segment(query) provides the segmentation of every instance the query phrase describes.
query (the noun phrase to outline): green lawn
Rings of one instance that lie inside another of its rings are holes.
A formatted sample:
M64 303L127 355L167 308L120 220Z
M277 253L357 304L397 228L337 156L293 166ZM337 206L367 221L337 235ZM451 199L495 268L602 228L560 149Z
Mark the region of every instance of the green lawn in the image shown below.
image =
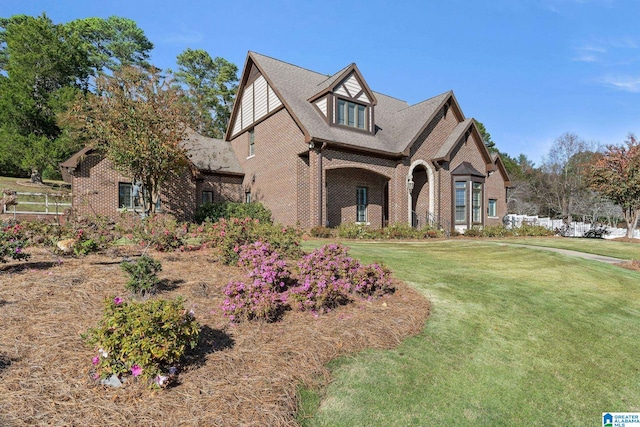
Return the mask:
M401 278L419 290L432 301L432 314L420 336L409 339L394 351L368 351L353 357L340 359L332 363L334 381L321 393L319 409L313 418L302 420L308 426L504 425L600 425L603 411L640 412L640 273L614 266L531 249L499 246L492 242L453 240L421 243L385 243L349 242L351 254L367 262L383 260ZM313 407L314 395L305 390L305 408ZM319 245L325 242L314 241L307 245Z
M526 237L526 238L491 240L492 241L500 241L506 243L513 243L556 248L573 250L583 252L595 254L630 260L633 259L640 259L640 243L633 243L617 241L614 239L593 239L575 238L553 237Z
M26 178L6 177L0 176L0 189L9 188L19 192L37 192L42 193L61 192L70 192L70 185L62 181L44 180L45 186L38 186L30 183L30 179Z
M69 207L65 205L56 206L56 203L71 203L70 191L70 186L62 181L57 181L45 180L41 186L30 183L29 178L0 177L0 189L8 188L21 193L32 193L47 194L47 197L40 195L35 196L18 194L18 205L14 207L18 211L31 212L44 212L48 203L49 212L61 212ZM14 206L9 206L7 209L9 213L13 212Z

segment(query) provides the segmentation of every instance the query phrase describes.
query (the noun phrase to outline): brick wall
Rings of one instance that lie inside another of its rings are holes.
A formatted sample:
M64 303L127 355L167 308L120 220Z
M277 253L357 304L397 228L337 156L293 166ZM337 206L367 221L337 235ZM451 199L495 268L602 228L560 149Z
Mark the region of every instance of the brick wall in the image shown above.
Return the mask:
M486 202L488 207L488 199L493 199L497 200L497 217L487 217L486 224L489 225L498 225L502 224L502 219L507 213L506 191L504 178L498 169L490 175L486 180L485 185Z
M389 182L389 203L396 197L393 182L398 161L365 155L360 153L338 151L333 149L324 149L323 154L324 181L323 186L326 190L323 195L323 219L332 226L338 225L339 218L344 222L351 223L356 221L356 188L360 186L368 188L369 207L368 212L368 221L374 228L383 227L383 192L385 183ZM390 218L386 218L390 222L396 222L392 216L397 213L390 205L389 212Z
M454 169L464 161L468 161L481 173L485 168L484 162L477 148L471 140L460 145L453 153L450 163L439 169L429 160L435 158L442 144L453 131L462 118L456 109L445 107L438 112L419 136L410 151L410 159L402 169L406 178L410 170L409 166L418 160L422 160L427 166L418 166L414 170L413 177L414 183L413 202L414 209L420 218L424 218L428 210L428 184L425 171L426 167L432 168L434 180L433 186L434 190L433 207L434 217L443 227L451 228L452 220L452 183L450 171ZM423 187L419 187L423 179L425 180ZM421 192L416 196L417 191Z
M73 208L79 215L88 215L97 214L115 218L120 215L118 203L118 183L131 183L131 179L122 175L114 169L109 161L97 154L90 154L81 161L72 176ZM201 199L201 191L206 188L214 191L214 200L223 200L240 201L242 191L242 176L228 176L208 173L198 174L198 181L189 169L186 172L170 181L162 188L160 196L162 211L176 216L179 220L191 220L195 211Z
M434 158L441 145L460 122L461 118L454 109L448 109L446 113L444 109L437 113L434 119L421 134L411 150L410 165L417 160L424 160L434 170L434 213L437 220L445 227L452 228L454 222L452 204L453 206L453 183L451 172L463 162L468 162L477 170L483 174L486 170L485 160L481 153L482 141L477 140L475 134L470 134L465 140L464 136L452 152L450 162L438 169L428 160ZM504 201L504 181L497 171L489 183L484 183L483 212L486 224L494 224L498 220L487 218L486 213L489 198L498 199L498 215L500 219L506 211L506 205ZM426 211L428 187L427 183L421 188L423 176L420 165L414 171L414 205L421 218ZM419 195L415 196L415 192L420 191ZM406 168L407 173L410 168Z
M89 215L94 214L115 217L118 215L118 182L131 182L130 178L125 177L113 169L109 161L98 154L94 153L85 157L78 165L72 176L73 207L76 212L81 215Z
M357 221L357 187L367 187L368 204L367 209L367 221L373 228L379 228L383 226L384 185L389 180L381 175L361 169L352 168L326 169L326 198L328 202L326 206L326 215L328 226L334 227L344 223L352 223Z
M252 200L263 203L272 212L274 221L288 225L295 225L299 220L302 225L306 226L309 221L297 216L304 215L306 210L298 207L299 203L304 203L303 193L299 201L298 188L304 189L307 185L308 175L304 170L310 168L300 161L298 153L305 152L308 148L304 141L304 136L286 109L282 109L254 127L254 157L248 157L249 132L244 132L233 139L231 143L240 164L245 174L243 182L243 192L251 192Z

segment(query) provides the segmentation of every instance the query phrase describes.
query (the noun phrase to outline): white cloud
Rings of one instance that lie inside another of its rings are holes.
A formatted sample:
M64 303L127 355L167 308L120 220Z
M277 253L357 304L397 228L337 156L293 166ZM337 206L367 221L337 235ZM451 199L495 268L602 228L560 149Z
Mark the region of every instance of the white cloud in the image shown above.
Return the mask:
M606 53L606 49L603 46L599 45L595 45L589 44L591 45L585 45L581 47L577 48L577 50L589 52L600 53Z
M575 48L576 54L577 55L570 59L574 61L585 62L598 62L607 52L606 48L601 45L588 44Z
M640 93L640 77L620 76L607 76L600 79L600 83L606 86L612 87L619 90L632 93Z
M596 62L600 59L595 55L585 54L578 56L572 58L573 61L584 62Z
M612 38L596 40L573 48L575 54L570 60L584 62L605 62L610 65L630 63L635 62L635 60L629 60L624 58L628 56L630 50L634 50L640 48L640 41L633 37L628 36L624 37Z

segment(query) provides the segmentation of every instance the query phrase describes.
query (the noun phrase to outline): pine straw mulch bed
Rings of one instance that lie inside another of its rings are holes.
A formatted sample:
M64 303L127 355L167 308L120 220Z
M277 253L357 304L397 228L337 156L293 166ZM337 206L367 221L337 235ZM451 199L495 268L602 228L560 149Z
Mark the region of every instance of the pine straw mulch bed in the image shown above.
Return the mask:
M297 388L301 383L311 386L325 383L330 379L325 364L332 359L368 348L392 348L406 337L420 333L429 314L429 301L409 287L398 281L396 293L371 302L359 302L316 317L309 313L286 313L280 322L230 324L218 309L223 298L222 288L231 280L241 280L240 269L219 264L213 252L203 251L187 253L150 253L162 262L163 289L156 297L167 298L183 296L203 328L200 345L181 368L178 385L165 390L154 391L139 383L129 382L120 388L105 388L90 380L89 373L95 351L84 343L79 334L96 325L102 316L104 298L124 294L125 277L118 266L125 255L140 254L136 248L120 248L109 253L77 258L61 258L45 250L32 249L29 262L12 262L0 266L0 426L43 425L128 425L273 426L296 425Z

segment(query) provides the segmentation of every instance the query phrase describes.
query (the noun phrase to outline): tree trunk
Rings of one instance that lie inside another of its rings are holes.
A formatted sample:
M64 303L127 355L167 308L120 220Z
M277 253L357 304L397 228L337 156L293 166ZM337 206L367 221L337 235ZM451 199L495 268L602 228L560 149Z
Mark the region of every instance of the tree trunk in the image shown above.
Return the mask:
M623 215L626 222L627 228L627 238L634 238L634 232L636 228L638 221L640 217L640 209L634 210L630 209L627 210L623 210Z

